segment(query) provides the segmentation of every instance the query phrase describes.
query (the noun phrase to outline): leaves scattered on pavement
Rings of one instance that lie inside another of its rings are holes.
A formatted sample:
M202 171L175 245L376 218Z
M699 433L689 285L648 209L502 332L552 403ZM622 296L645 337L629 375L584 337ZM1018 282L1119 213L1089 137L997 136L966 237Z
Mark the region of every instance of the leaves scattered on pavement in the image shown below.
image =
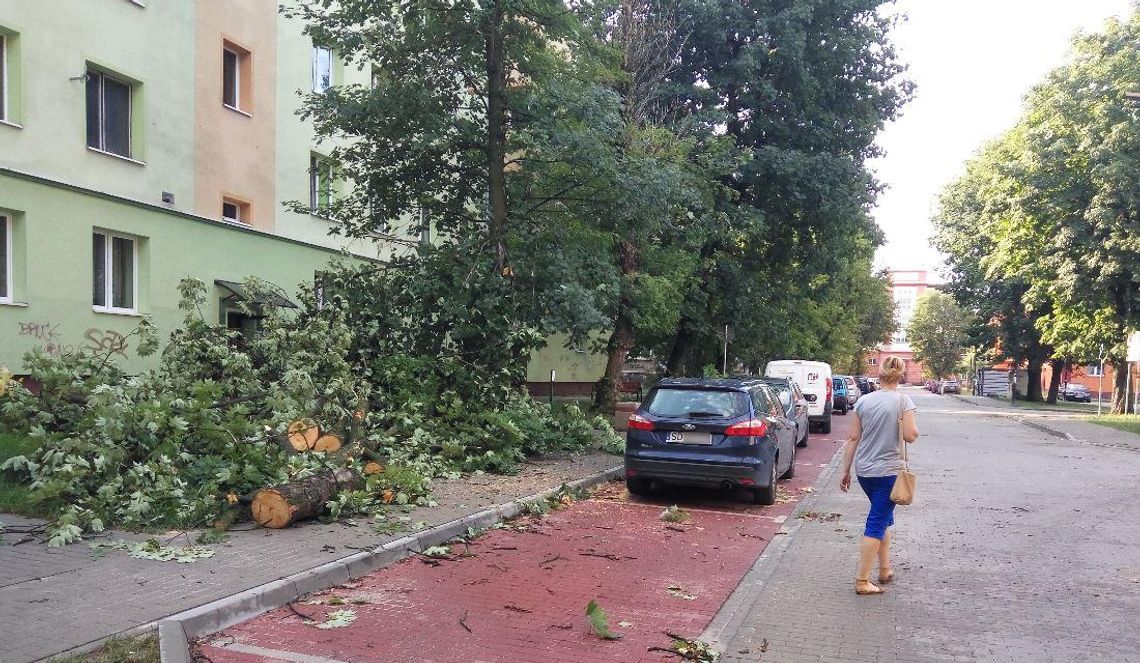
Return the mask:
M695 661L702 663L715 663L719 657L719 653L709 644L696 639L691 639L669 632L664 633L671 639L670 647L649 647L646 651L655 652L665 652L673 654L684 660Z
M798 515L798 518L807 521L817 521L827 523L836 522L840 519L842 514L833 512L829 513L821 513L813 511L806 511Z
M191 545L179 547L162 545L157 539L152 538L142 542L134 542L123 540L118 540L108 543L91 543L91 548L96 551L109 549L126 551L130 557L159 561L172 561L180 563L191 563L203 559L213 557L215 553L213 549Z
M329 614L324 622L318 623L312 622L314 626L319 629L326 630L345 627L350 625L357 619L357 613L353 610L347 609L333 611Z
M608 624L608 617L604 610L599 606L595 600L590 600L586 609L586 613L593 633L602 639L611 640L619 640L623 635L611 631Z
M665 590L672 596L690 601L697 599L696 595L690 593L681 586L677 584L670 584Z
M690 518L690 514L676 505L672 505L664 510L660 515L660 520L671 523L680 523L688 521Z

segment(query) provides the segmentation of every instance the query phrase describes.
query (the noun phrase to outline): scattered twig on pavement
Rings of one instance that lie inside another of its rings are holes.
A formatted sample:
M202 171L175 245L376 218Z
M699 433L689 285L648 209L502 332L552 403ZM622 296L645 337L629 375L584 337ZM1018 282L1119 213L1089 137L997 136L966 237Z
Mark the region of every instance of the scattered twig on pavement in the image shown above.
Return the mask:
M688 528L678 526L674 525L666 525L664 529L680 532L687 532Z
M473 633L472 629L466 624L466 620L468 617L468 612L465 611L462 617L458 621L461 627L469 633Z
M286 607L295 615L301 618L311 622L316 620L311 616L307 615L296 609L292 602L286 604Z
M619 555L611 553L599 553L590 551L592 552L579 552L578 554L582 556L598 557L611 560L612 561L618 561L633 560L637 559L636 557Z
M556 561L560 560L565 561L565 558L560 555L554 555L543 560L539 562L538 566L543 567Z
M491 548L491 550L500 551L515 550L519 549L515 546L498 546Z
M531 613L534 611L527 609L523 608L513 604L505 604L504 608L511 611L521 613Z

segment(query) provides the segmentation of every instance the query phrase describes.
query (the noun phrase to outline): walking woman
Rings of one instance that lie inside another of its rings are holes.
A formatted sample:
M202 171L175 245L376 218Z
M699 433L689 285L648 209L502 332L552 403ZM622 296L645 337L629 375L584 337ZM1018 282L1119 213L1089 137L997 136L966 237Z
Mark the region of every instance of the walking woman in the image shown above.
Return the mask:
M891 356L883 361L880 373L881 389L859 398L855 406L854 427L845 449L840 487L845 493L850 489L852 464L859 483L871 502L860 550L855 585L855 592L862 595L883 594L883 588L873 583L869 577L876 558L879 566L878 580L880 584L890 583L894 576L889 555L894 507L890 497L902 459L900 455L900 436L907 443L915 442L919 435L915 416L916 406L910 398L898 391L898 384L904 372L904 364L899 358Z

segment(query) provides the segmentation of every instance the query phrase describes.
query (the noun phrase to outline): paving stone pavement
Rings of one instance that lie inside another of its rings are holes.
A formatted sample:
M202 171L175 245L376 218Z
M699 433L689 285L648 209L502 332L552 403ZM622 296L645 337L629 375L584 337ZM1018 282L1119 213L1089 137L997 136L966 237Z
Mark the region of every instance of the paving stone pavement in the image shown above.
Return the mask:
M882 597L858 597L852 589L857 544L868 504L861 492L839 493L837 471L827 476L811 509L820 514L839 514L834 523L825 518L804 520L783 554L761 561L737 590L750 606L741 627L725 648L724 662L872 662L981 661L1042 663L1084 661L1140 662L1140 474L1140 454L1130 449L1094 446L1042 432L1009 419L971 410L960 403L910 390L920 408L919 421L923 436L913 448L913 466L919 478L916 504L897 509L894 557L898 579Z
M283 530L232 531L229 542L216 546L216 556L189 564L134 559L115 551L97 555L85 542L53 550L38 542L0 546L0 663L21 663L42 659L177 613L371 548L406 534L380 535L364 520L357 525L311 523ZM620 457L599 453L542 460L528 465L514 477L474 476L438 484L433 492L439 507L413 509L408 515L412 522L421 521L436 525L620 465ZM13 528L35 522L5 514L0 519ZM112 532L111 538L141 539L146 537ZM179 535L170 542L177 546L193 540ZM9 544L19 541L20 534L6 534Z
M1006 401L994 398L963 395L943 397L989 411L996 416L1008 417L1021 423L1045 432L1096 446L1105 446L1131 449L1140 451L1140 435L1084 421L1081 417L1095 415L1095 406L1084 406L1085 411L1044 410L1022 406L1011 405ZM1070 408L1081 406L1078 404L1070 404Z

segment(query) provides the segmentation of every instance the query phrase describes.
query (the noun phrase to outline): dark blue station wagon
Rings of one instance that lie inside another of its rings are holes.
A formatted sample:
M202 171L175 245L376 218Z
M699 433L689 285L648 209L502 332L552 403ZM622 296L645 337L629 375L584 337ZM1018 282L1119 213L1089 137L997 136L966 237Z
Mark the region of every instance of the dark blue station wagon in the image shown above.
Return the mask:
M796 426L785 415L775 391L760 379L715 379L671 378L658 383L630 418L625 455L626 484L632 494L646 494L655 483L751 490L757 504L775 503L777 478L791 479L795 471Z

